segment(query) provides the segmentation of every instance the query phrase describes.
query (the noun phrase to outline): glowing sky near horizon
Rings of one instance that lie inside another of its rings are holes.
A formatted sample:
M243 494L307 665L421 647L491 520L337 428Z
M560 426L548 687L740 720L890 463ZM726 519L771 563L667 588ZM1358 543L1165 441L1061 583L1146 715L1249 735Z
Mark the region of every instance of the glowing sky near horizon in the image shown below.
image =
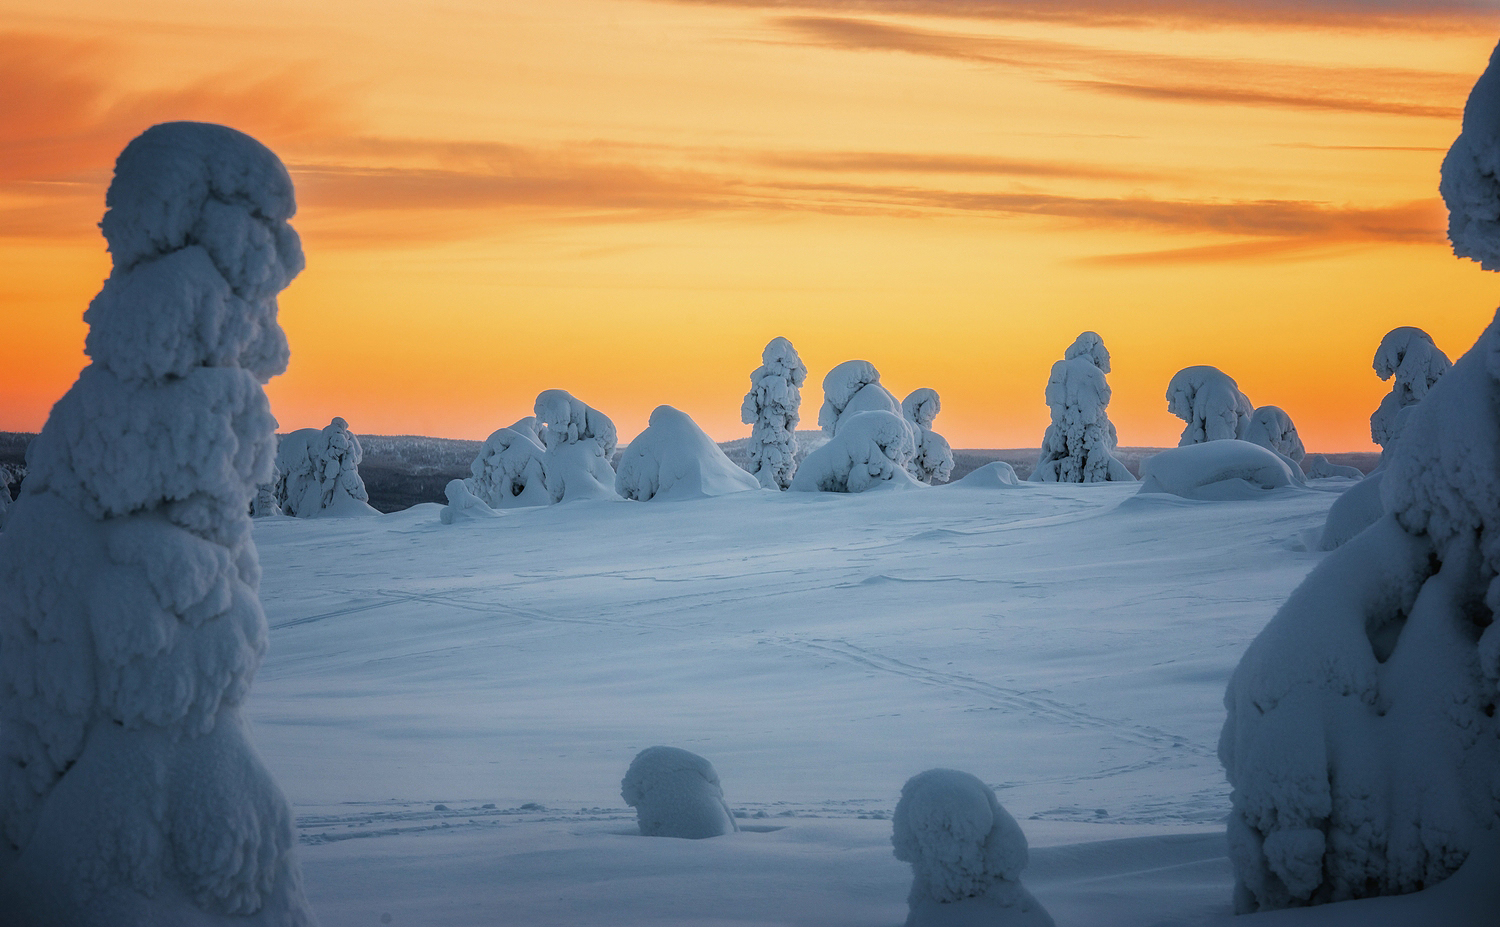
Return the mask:
M937 426L958 447L1036 447L1048 420L1042 392L1049 367L1081 330L1099 331L1113 355L1111 416L1125 445L1174 445L1183 424L1166 413L1163 392L1173 371L1210 363L1232 375L1254 402L1286 408L1312 450L1368 450L1368 416L1387 389L1369 367L1379 336L1399 324L1423 327L1454 359L1469 347L1500 305L1500 280L1448 252L1436 176L1468 92L1500 34L1500 11L1486 3L1087 0L1067 5L1001 0L823 2L606 0L394 2L0 2L0 410L0 430L37 430L84 362L82 313L109 268L97 225L114 154L145 126L174 118L222 122L254 134L284 158L297 185L308 268L280 300L293 363L268 389L283 429L320 425L341 414L357 432L479 438L529 412L539 390L561 386L612 416L628 439L660 402L683 408L720 441L745 435L738 405L769 338L790 337L810 369L802 426L814 428L824 372L847 358L872 360L896 395L930 385L944 398Z

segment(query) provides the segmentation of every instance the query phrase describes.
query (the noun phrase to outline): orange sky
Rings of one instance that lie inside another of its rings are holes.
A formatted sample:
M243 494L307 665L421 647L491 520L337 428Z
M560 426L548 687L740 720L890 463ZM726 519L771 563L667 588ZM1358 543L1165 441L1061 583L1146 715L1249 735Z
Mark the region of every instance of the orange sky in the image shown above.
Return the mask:
M1454 358L1473 342L1500 302L1500 281L1448 253L1437 168L1458 130L1461 105L1500 33L1500 17L1477 0L1444 4L1338 0L1086 0L1066 5L1016 0L737 0L451 0L442 4L347 2L15 2L0 0L0 408L0 430L36 430L83 363L81 314L109 267L96 227L114 154L148 124L182 118L223 122L254 134L282 156L297 183L308 269L281 298L293 363L268 389L284 430L346 417L357 431L479 438L527 413L540 389L562 386L613 417L628 440L659 402L681 407L719 440L744 436L737 409L766 340L788 336L811 369L803 425L814 428L824 372L854 356L873 361L896 394L931 385L944 397L938 427L956 447L1037 446L1048 418L1041 394L1050 365L1081 330L1098 330L1114 356L1112 416L1124 445L1174 445L1182 424L1165 412L1169 376L1187 364L1219 365L1257 403L1285 407L1312 450L1369 449L1368 416L1386 390L1369 367L1379 336L1396 325L1420 325Z

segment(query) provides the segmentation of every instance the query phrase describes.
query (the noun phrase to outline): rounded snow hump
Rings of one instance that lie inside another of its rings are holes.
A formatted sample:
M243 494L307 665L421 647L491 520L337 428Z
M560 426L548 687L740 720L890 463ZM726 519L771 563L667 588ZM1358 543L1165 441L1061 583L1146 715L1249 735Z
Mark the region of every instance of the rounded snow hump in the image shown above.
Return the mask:
M641 835L647 836L701 839L736 832L738 828L724 798L717 773L707 759L683 749L666 746L653 746L641 751L632 762L621 784L621 796L628 805L636 809Z

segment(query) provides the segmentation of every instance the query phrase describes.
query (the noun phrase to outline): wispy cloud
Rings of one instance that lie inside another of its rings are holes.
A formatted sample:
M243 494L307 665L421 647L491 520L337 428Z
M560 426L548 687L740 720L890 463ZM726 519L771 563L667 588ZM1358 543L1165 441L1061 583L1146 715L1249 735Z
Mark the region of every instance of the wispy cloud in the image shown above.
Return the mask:
M1473 77L1465 75L1384 67L1338 68L1269 61L1264 62L1143 53L1050 40L939 31L872 19L807 15L778 17L774 22L804 43L852 51L897 52L1028 71L1039 79L1075 89L1170 102L1227 104L1375 113L1451 119L1458 116Z

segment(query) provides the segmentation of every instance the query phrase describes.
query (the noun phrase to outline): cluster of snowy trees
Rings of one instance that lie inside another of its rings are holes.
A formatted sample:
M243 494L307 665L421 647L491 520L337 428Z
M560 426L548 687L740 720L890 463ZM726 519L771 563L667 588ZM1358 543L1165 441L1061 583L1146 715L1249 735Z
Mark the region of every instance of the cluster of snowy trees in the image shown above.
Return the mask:
M296 430L282 437L277 448L274 480L259 486L251 510L257 517L281 514L304 518L323 516L363 516L379 514L368 502L368 493L358 470L363 453L359 439L351 432L344 418L336 417L323 429L308 428Z
M240 708L265 649L267 629L257 590L260 575L248 513L256 485L271 478L275 425L262 384L285 369L289 347L277 320L276 294L304 267L300 242L287 222L295 208L290 177L275 155L247 136L220 126L173 122L147 130L119 155L102 225L113 270L86 313L88 365L56 406L28 454L31 470L0 540L0 812L0 907L10 923L86 925L204 923L231 916L257 916L259 923L302 925L315 921L303 896L290 807L250 745Z

